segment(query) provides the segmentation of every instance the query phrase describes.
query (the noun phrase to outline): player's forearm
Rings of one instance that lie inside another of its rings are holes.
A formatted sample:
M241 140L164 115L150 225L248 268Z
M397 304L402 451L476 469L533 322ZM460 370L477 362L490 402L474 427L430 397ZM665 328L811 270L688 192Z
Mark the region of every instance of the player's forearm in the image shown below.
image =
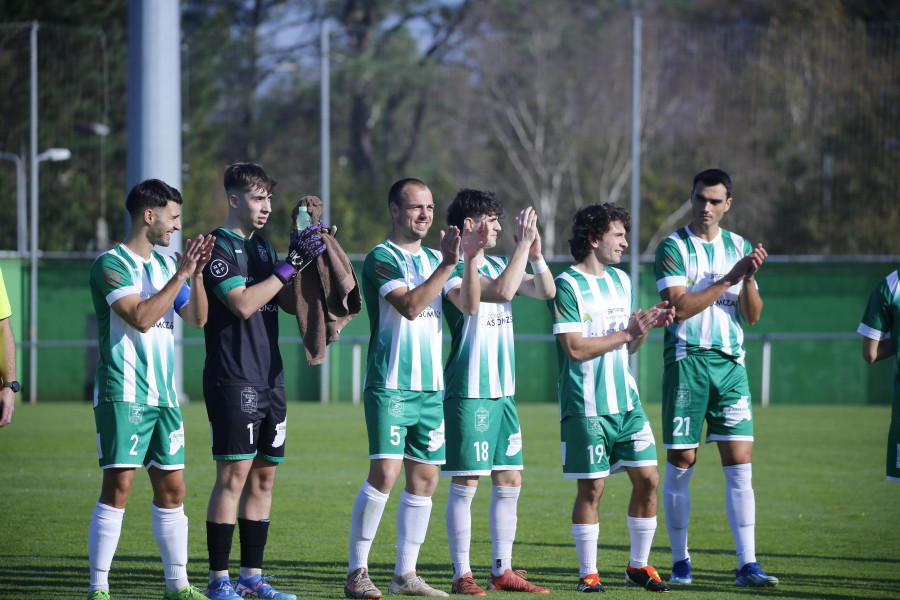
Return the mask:
M526 275L526 279L520 288L519 293L521 295L540 300L548 300L554 297L556 293L556 288L554 279L552 274L548 269L530 278Z
M455 267L451 267L442 263L423 284L409 290L395 301L389 300L402 316L409 320L415 320L424 309L428 306L439 296L444 285L449 279Z
M481 277L475 264L467 261L463 271L462 283L459 292L459 307L462 312L467 315L475 315L478 311L480 305L481 295Z
M593 359L616 349L627 343L631 342L633 338L625 329L608 335L599 337L582 337L581 333L562 334L561 345L569 359L575 361L583 361Z
M181 315L184 321L192 327L201 328L205 325L208 317L208 300L203 284L202 275L197 274L191 280L191 291L190 298L181 311Z
M763 302L758 290L756 287L755 282L752 278L748 278L744 282L743 288L739 298L739 305L742 317L747 324L751 326L756 324L759 321L763 307Z
M518 243L508 265L500 275L488 285L483 286L482 295L482 300L489 302L510 302L519 290L523 280L528 257L528 246Z
M252 286L235 289L224 296L223 300L230 311L241 319L247 319L257 312L282 290L285 284L277 276L273 275Z
M695 292L685 292L675 297L660 294L663 300L668 300L670 304L675 310L675 322L680 323L698 314L709 307L729 289L733 285L723 278L709 286L708 288Z
M649 331L642 335L634 338L628 344L628 349L630 355L636 353L643 344L649 332Z
M130 314L122 317L131 325L144 334L160 320L174 303L177 296L186 280L177 274L172 277L160 291L147 299L137 303Z
M15 342L9 318L0 320L0 354L0 377L4 382L17 380L16 373L16 361Z

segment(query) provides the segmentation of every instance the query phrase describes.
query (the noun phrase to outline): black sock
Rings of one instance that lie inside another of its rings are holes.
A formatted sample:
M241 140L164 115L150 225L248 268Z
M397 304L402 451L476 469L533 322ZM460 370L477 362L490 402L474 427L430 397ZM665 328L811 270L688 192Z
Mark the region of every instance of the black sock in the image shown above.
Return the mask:
M269 520L255 521L238 518L241 550L241 567L262 569L263 556L266 543L269 524Z
M207 541L210 569L212 571L227 571L233 536L235 525L227 523L214 523L206 521Z

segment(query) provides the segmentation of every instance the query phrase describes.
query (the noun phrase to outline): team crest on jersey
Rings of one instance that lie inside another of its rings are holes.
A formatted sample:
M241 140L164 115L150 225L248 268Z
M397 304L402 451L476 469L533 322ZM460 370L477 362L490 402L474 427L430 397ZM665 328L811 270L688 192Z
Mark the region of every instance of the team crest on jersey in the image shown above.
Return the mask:
M388 412L391 416L399 418L403 416L405 407L404 400L402 396L396 395L389 398Z
M476 431L480 432L484 432L488 430L490 424L489 419L490 413L483 407L479 407L474 416L474 426Z
M219 278L224 277L228 272L228 265L224 261L220 259L216 259L210 263L210 272L214 277Z
M588 419L587 426L588 433L591 435L601 435L603 431L602 428L601 419L594 417Z
M678 408L686 408L691 406L691 390L689 386L681 384L675 389L675 406Z
M131 423L136 425L141 423L142 421L144 409L144 405L135 403L131 403L129 407L129 411L128 420Z
M268 254L266 250L263 245L258 245L257 247L260 259L263 263L268 261Z
M250 386L241 391L241 410L246 413L252 413L257 410L258 402L258 396L256 390Z

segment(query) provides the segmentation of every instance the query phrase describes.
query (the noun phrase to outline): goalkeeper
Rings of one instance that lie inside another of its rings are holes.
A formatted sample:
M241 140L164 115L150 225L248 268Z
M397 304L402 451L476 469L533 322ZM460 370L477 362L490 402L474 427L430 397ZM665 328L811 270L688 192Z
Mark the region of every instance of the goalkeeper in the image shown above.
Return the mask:
M209 303L209 317L204 330L207 355L203 378L203 389L212 434L212 453L218 469L207 512L207 542L210 565L209 584L205 595L214 600L245 597L293 600L297 596L276 591L262 576L262 563L269 525L273 483L277 465L285 460L286 402L283 379L283 365L278 346L278 307L293 313L293 304L279 293L297 272L326 249L315 225L292 235L288 259L280 263L272 245L260 235L272 211L272 193L277 183L260 165L239 162L228 167L223 180L230 209L224 225L215 231L216 241L211 260L204 271L204 284ZM234 581L229 577L228 564L236 521L241 545L240 575Z

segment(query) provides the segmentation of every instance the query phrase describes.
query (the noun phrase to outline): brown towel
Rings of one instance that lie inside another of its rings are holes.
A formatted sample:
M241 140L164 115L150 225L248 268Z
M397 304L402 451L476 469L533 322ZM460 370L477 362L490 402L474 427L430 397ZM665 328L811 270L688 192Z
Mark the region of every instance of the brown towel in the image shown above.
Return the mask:
M338 339L341 329L361 311L361 295L355 271L345 253L333 235L329 233L320 233L327 247L326 251L300 272L293 280L293 287L296 298L296 318L309 365L323 364L327 345ZM292 212L291 219L294 224L300 207L306 205L313 223L319 223L323 208L322 200L314 196L306 196L299 201ZM292 224L292 231L297 227Z

